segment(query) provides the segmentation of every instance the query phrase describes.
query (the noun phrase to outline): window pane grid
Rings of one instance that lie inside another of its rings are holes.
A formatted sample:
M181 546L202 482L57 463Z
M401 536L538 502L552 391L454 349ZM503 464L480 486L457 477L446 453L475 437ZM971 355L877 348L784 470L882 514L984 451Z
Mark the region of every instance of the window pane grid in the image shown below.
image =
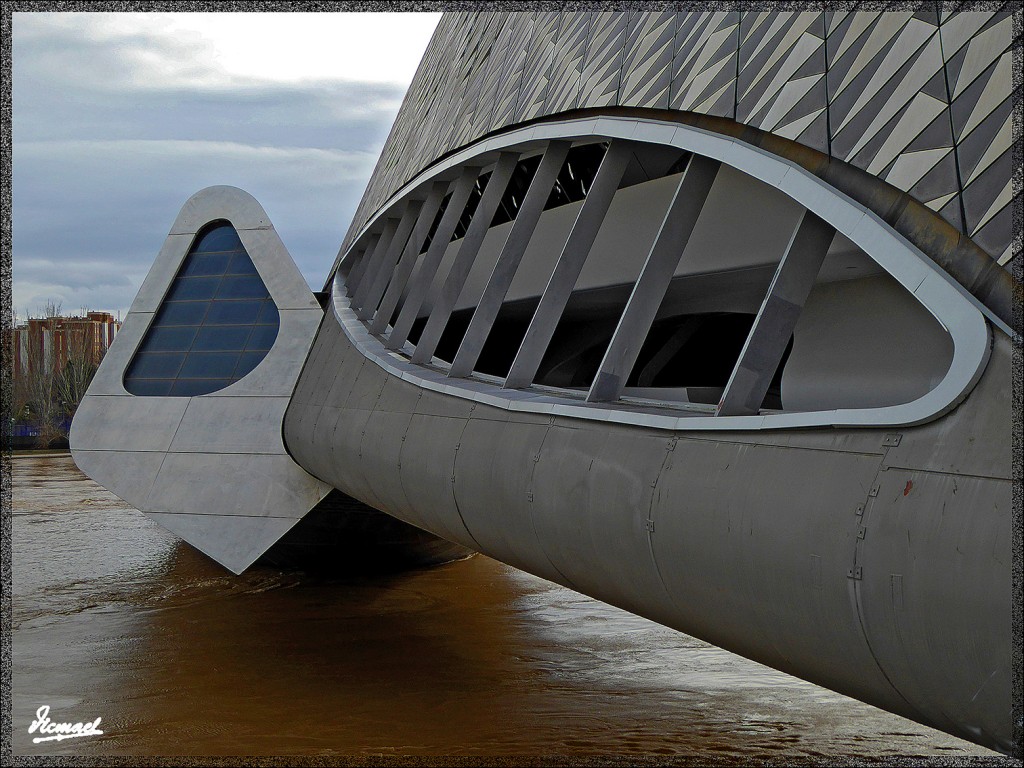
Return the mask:
M222 389L251 372L267 354L277 336L280 316L252 261L242 246L234 229L228 223L218 222L199 235L184 261L152 325L143 339L125 377L125 388L133 394L143 396L195 396Z

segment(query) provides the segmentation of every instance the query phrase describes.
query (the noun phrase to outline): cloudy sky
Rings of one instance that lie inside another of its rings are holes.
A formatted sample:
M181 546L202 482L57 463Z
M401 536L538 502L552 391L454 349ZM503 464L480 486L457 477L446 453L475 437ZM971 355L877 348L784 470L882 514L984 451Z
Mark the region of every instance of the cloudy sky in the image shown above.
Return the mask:
M66 313L83 308L125 313L184 200L201 188L219 183L242 187L261 202L308 282L318 290L335 256L408 85L441 14L236 14L15 13L13 27L13 303L18 315L37 314L47 301L61 302Z

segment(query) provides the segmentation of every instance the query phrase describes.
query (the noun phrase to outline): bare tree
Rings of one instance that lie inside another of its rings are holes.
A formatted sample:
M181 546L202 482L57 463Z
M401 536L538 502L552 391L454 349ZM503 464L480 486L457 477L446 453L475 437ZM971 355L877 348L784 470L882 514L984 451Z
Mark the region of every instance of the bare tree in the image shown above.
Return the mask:
M92 353L92 347L87 336L90 327L86 324L82 326L65 330L66 338L67 358L57 376L55 383L56 396L61 404L63 420L68 422L73 417L96 371Z
M63 317L61 303L48 302L42 310L42 318L30 319L20 339L22 347L18 356L21 364L12 389L12 414L16 419L34 423L38 430L37 445L47 448L59 439L67 437L67 428L98 367L98 357L92 325L88 320L88 310L83 308L82 319Z
M39 432L38 442L41 447L46 447L59 437L59 406L56 399L56 382L55 369L52 353L53 333L55 322L51 315L42 323L29 323L21 377L30 419L37 425Z

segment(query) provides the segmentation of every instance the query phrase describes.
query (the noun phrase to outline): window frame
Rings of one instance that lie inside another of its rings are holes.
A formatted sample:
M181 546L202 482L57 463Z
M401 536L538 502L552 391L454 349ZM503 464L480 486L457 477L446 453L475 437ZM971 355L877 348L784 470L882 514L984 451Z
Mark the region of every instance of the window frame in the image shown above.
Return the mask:
M691 126L650 119L615 117L601 117L551 122L509 131L462 149L417 175L392 196L365 225L342 257L332 277L332 309L341 327L362 353L389 372L419 386L502 408L676 430L746 430L840 426L870 427L919 424L942 416L964 399L981 376L991 351L989 322L1012 336L1007 325L929 258L870 211L793 162L731 137ZM570 393L536 385L524 390L503 390L476 372L467 378L448 378L443 364L415 365L407 359L414 347L406 342L403 353L390 350L358 320L346 293L345 274L352 269L345 261L365 249L364 237L418 188L468 165L481 165L501 151L531 152L551 140L624 140L666 145L720 162L778 189L851 240L919 302L953 339L953 357L946 375L924 395L907 403L880 407L715 416L680 404L665 408L650 407L627 397L605 403L584 403Z

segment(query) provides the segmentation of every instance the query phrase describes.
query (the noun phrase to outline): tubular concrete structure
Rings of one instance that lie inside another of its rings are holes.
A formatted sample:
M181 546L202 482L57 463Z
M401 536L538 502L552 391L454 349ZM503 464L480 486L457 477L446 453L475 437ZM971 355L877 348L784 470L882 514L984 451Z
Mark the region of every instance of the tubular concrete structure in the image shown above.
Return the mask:
M917 11L449 13L439 24L317 304L256 204L239 190L207 189L188 204L155 265L76 419L71 445L84 470L238 573L289 530L291 555L327 531L404 551L403 562L432 562L474 550L793 674L1008 754L1019 750L1021 728L1012 708L1011 368L1019 333L1020 258L1012 248L1012 15L998 10L958 12L924 2ZM121 446L117 430L142 415L154 425L140 445ZM262 483L227 493L224 478L245 468ZM270 326L252 298L275 303L281 318L271 347ZM230 223L242 242L229 257L216 240ZM246 273L238 248L249 253L265 292ZM222 429L243 430L246 438L225 447Z

